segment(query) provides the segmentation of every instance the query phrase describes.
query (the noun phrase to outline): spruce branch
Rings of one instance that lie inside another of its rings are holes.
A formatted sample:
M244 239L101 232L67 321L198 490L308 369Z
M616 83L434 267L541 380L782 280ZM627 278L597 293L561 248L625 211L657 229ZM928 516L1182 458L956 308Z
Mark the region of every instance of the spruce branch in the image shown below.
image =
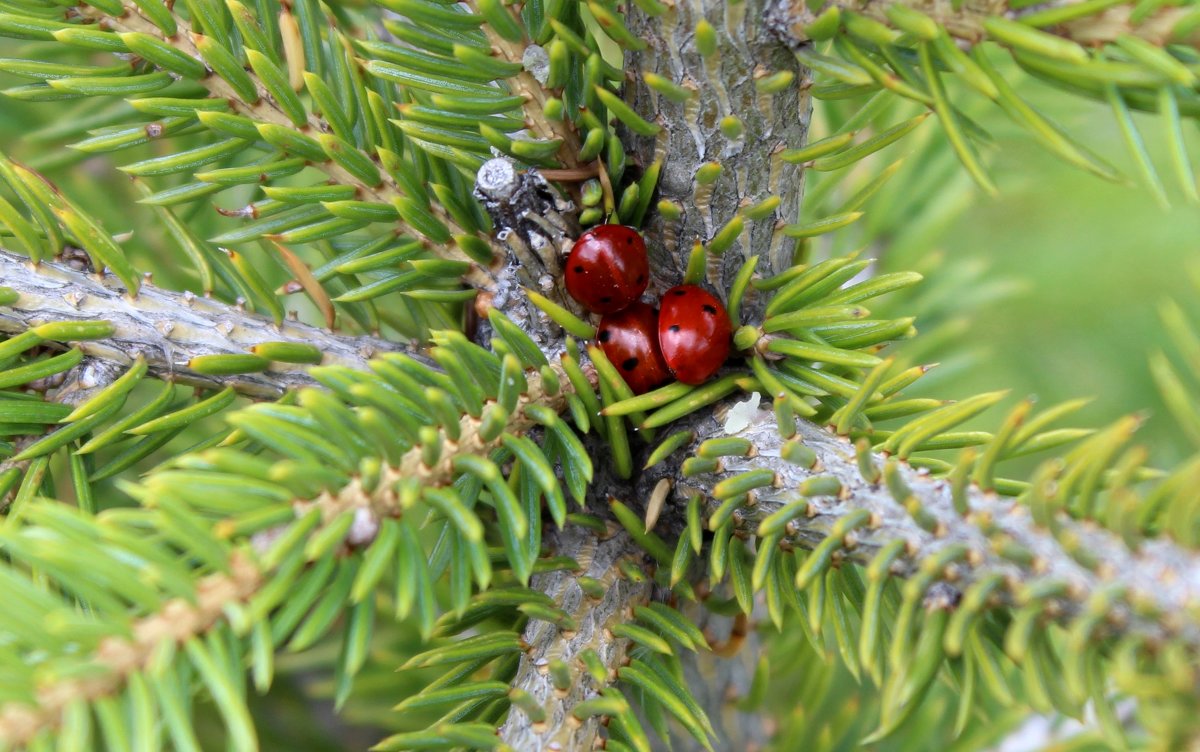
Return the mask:
M899 472L914 492L913 513L881 486L861 478L853 446L822 427L802 422L803 441L816 453L818 473L780 458L783 443L771 411L760 411L755 424L744 433L756 447L751 458L725 458L723 471L713 475L685 478L677 461L643 474L636 497L645 499L664 476L674 482L678 510L693 493L701 493L714 513L720 504L712 492L719 482L750 470L771 469L775 482L750 494L753 500L733 514L739 534L753 535L762 519L796 497L802 482L817 475L836 477L842 490L838 498L812 500L813 515L796 520L786 542L804 548L817 547L838 520L861 509L870 512L870 525L853 533L843 555L864 562L889 542L903 540L909 555L894 573L916 575L922 563L955 546L966 546L962 560L935 574L940 578L956 579L960 588L988 573L1002 574L1010 588L1006 603L1015 604L1031 584L1061 579L1068 585L1068 595L1051 610L1063 621L1076 617L1091 596L1123 589L1125 599L1110 612L1108 628L1115 633L1139 633L1156 640L1169 636L1164 619L1134 614L1133 601L1141 613L1185 615L1200 602L1197 555L1165 539L1147 541L1134 553L1119 536L1088 522L1063 518L1053 531L1035 525L1027 507L973 487L967 517L955 512L949 484L904 466ZM796 76L800 85L770 96L756 91L754 81L776 72L794 70L794 59L772 38L773 6L766 2L766 14L717 7L701 0L676 3L671 13L652 18L631 10L630 26L649 46L633 60L643 72L657 73L683 89L696 89L680 104L648 85L636 89L630 97L641 118L666 124L657 141L633 140L644 160L667 154L660 186L661 196L680 205L683 215L678 225L657 216L650 221L654 236L681 239L664 260L681 270L689 241L710 239L743 206L776 197L782 199L773 215L787 222L800 199L803 171L763 157L786 146L801 149L807 135L808 103L801 70ZM747 247L769 258L768 270L777 273L792 266L792 244L781 237L780 224L755 223ZM710 263L708 279L724 291L749 252L735 245ZM716 410L705 410L671 429L695 431L693 449L706 439L726 436ZM1034 553L1032 563L1022 566L996 553L1002 538ZM749 149L715 125L721 117L739 117ZM1188 643L1197 644L1200 632L1190 615L1169 627ZM716 161L720 168L711 189L698 180L701 165ZM866 5L866 12L882 14L890 4ZM703 50L699 28L714 36ZM755 312L743 312L742 321L755 321ZM963 12L984 13L968 3ZM1094 571L1072 557L1072 553L1095 567ZM1071 553L1062 541L1074 541Z
M554 534L550 544L557 554L573 558L584 567L579 572L558 571L534 577L530 586L552 597L556 606L570 614L576 627L568 632L540 619L531 621L522 638L531 646L522 656L513 686L530 695L545 712L544 719L533 720L518 705L512 708L499 736L514 749L532 752L556 750L585 750L595 748L600 724L597 716L578 718L572 713L577 704L593 697L616 678L616 672L626 658L629 641L612 635L611 626L631 620L633 608L650 598L650 582L634 583L620 575L617 564L626 557L641 557L641 551L623 531L597 542L594 532L574 525ZM607 680L599 684L579 660L584 651L594 651L607 671ZM591 578L605 586L602 598L589 597L579 585L580 576ZM558 686L551 662L563 662L572 677L569 686Z
M123 4L126 12L119 17L110 16L91 6L81 6L80 12L104 28L118 32L136 32L146 34L167 43L193 59L203 60L196 46L196 36L187 20L176 17L177 33L170 38L150 20L134 0L126 0ZM210 70L200 81L211 97L229 102L233 112L246 115L256 121L292 130L298 127L272 97L268 89L253 71L246 71L257 92L257 101L247 101L221 76ZM388 205L403 195L399 186L386 177L376 185L368 185L336 161L330 159L315 166L325 172L333 182L354 187L360 199ZM419 238L430 251L444 258L459 261L471 261L469 257L453 245L433 243L421 233L406 227L406 231ZM445 209L435 202L426 209L453 233L461 234L466 232ZM328 133L331 129L324 119L309 111L306 122L297 129L302 133L309 135ZM474 264L464 276L469 283L478 288L486 288L492 281L486 269ZM372 152L364 156L376 162L379 158ZM341 35L338 30L330 30L334 34Z
M1068 624L1105 602L1105 611L1096 626L1095 636L1140 636L1152 645L1168 641L1200 647L1200 554L1164 537L1148 538L1132 549L1120 535L1093 522L1055 511L1051 525L1038 524L1030 505L970 486L965 515L956 511L950 483L898 462L897 472L912 495L898 501L885 483L863 479L854 448L848 440L812 423L798 422L798 438L813 453L804 465L788 460L772 410L759 410L748 427L734 434L725 432L719 407L678 427L695 431L696 445L708 439L732 435L747 438L755 449L747 457L724 457L717 473L686 478L678 462L656 466L639 481L645 491L665 477L671 480L678 509L697 492L707 499L710 514L721 505L712 495L717 484L747 471L768 469L775 474L773 482L752 492L732 517L737 535L754 536L763 520L788 504L807 503L807 509L788 524L782 544L810 550L822 544L841 521L866 513L863 524L844 532L830 561L870 562L877 552L896 541L903 541L903 553L888 570L893 575L948 582L960 595L973 583L998 574L1003 584L989 603L1014 607L1030 605L1033 592L1059 593L1042 597L1047 618ZM813 478L835 479L838 490L802 495L801 490ZM876 453L872 461L881 469L888 458Z
M890 9L893 5L913 10L925 15L954 38L973 44L988 37L984 27L987 19L1002 18L1037 20L1035 26L1045 31L1085 45L1098 45L1113 41L1123 34L1133 34L1159 46L1175 41L1195 46L1200 42L1200 37L1190 28L1181 35L1175 29L1191 12L1190 6L1162 5L1147 13L1134 14L1137 3L1104 4L1094 9L1080 8L1073 12L1071 0L1058 0L1012 9L1008 0L971 0L961 3L947 3L936 0L901 0L897 2L869 2L835 0L816 6L793 0L776 0L769 4L769 12L787 33L799 42L809 40L805 29L830 8L856 13L892 26Z
M904 497L872 479L846 442L818 424L800 424L800 435L814 462L792 463L772 414L760 411L749 428L739 432L755 449L744 457L726 457L711 475L685 474L679 462L660 463L642 477L630 499L645 498L666 478L681 503L699 493L713 515L729 509L728 483L744 473L767 471L771 482L748 493L732 517L737 535L751 539L765 517L789 504L805 504L780 542L789 547L834 550L828 562L869 561L879 550L904 546L890 573L921 583L941 582L947 611L970 585L990 577L1000 580L994 605L1019 606L1041 586L1053 595L1040 597L1048 619L1076 623L1110 599L1094 630L1097 636L1137 634L1151 641L1200 645L1198 556L1165 538L1145 541L1134 552L1118 535L1059 513L1051 526L1038 525L1027 507L972 487L965 515L956 510L949 484L901 465L894 476L912 492ZM653 21L635 12L630 27L651 46L634 57L635 65L689 94L679 102L646 80L627 94L643 120L663 127L654 138L623 133L626 148L649 170L662 159L661 197L681 212L652 214L649 235L665 245L653 248L661 284L673 284L682 274L692 242L711 243L707 280L723 294L754 252L764 277L792 267L794 244L781 229L797 219L805 167L773 158L782 148L803 147L810 113L805 74L753 4L722 4L706 0L679 0ZM629 648L607 628L630 619L631 606L649 597L649 586L615 577L616 562L639 551L624 532L599 542L583 528L572 527L550 536L557 551L585 563L586 575L612 585L601 599L588 603L575 573L539 574L532 583L578 622L569 633L535 618L525 635L531 651L521 658L515 683L549 711L537 722L516 707L500 733L516 749L580 748L597 740L595 716L577 725L573 709L607 684L580 671L563 695L541 661L596 650L610 680ZM447 486L456 478L455 459L485 457L499 446L501 434L525 434L537 425L522 410L532 405L562 412L570 392L561 369L549 367L561 388L550 388L534 373L518 403L485 432L481 419L465 415L452 433L438 428L435 452L418 445L365 481L356 476L340 489L287 502L299 518L316 508L325 525L354 516L356 524L344 540L349 548L369 547L381 520L400 516L412 502L413 486ZM494 281L475 268L473 283L490 285L486 303L507 314L551 359L565 349L563 334L532 306L520 287L557 278L558 253L573 227L571 213L532 171L524 174L511 206L487 206L514 260ZM106 292L105 309L125 305L148 338L130 336L90 355L115 361L166 337L157 325L180 326L165 314L203 303L148 288L133 302L101 283L84 278ZM49 686L74 698L111 695L123 679L146 666L137 639L110 645L97 656L109 682L89 689L66 683ZM39 729L54 725L66 704L47 694L36 706L8 706L0 716L0 739L33 739ZM537 119L546 95L528 68L509 80L529 101L530 128L542 138L554 137L555 122ZM274 572L249 562L246 572L214 587L233 603L247 600ZM257 102L233 100L234 110L291 129L292 123L256 79ZM724 406L671 427L695 432L694 444L727 435L718 417ZM363 186L333 161L322 166L335 181L357 186L364 196L386 204L400 193L392 185ZM175 614L188 629L166 635L181 642L207 631L223 617L202 611L203 601L193 613ZM103 20L109 27L161 36L133 3L121 18ZM12 331L22 331L46 312L14 284L21 297ZM273 396L287 386L270 373L235 379L266 379L238 387L255 396ZM501 205L518 176L514 176L477 184L487 200ZM523 62L529 48L489 37L498 54L509 62ZM797 499L815 477L835 480L838 492ZM793 34L808 8L777 7ZM202 80L212 96L228 98L227 85L211 73ZM89 301L65 300L54 316L81 315ZM171 352L164 343L155 369L160 375L174 372ZM759 82L790 75L799 84L768 92ZM147 322L142 307L163 295L160 318ZM352 344L335 337L346 354L345 365L363 366ZM45 291L22 282L59 307L62 288ZM178 41L188 55L197 55L185 25ZM319 134L326 125L310 113L303 130ZM679 522L669 508L658 528L670 532ZM885 20L887 4L855 9ZM242 352L254 343L238 341L214 352ZM559 154L575 155L579 144L564 138ZM139 622L165 629L164 620L152 615ZM291 336L311 344L311 331L296 329ZM742 308L743 321L759 321L758 311ZM154 491L170 491L165 477ZM700 40L701 24L714 39ZM847 533L847 520L862 520ZM256 539L266 549L272 536Z
M33 706L15 703L0 704L0 742L7 747L18 747L34 740L45 729L58 727L68 706L78 701L93 701L117 693L131 674L145 672L166 640L182 645L204 634L225 618L226 608L247 603L264 583L263 572L247 557L235 552L229 563L229 571L208 575L197 582L194 603L180 597L167 601L159 611L136 620L131 626L132 638L110 636L103 639L89 661L93 670L78 678L63 677L38 689L37 704Z
M427 465L422 446L408 450L398 462L383 467L378 478L370 488L364 487L357 478L337 492L325 492L313 501L297 501L296 506L298 516L314 506L320 509L322 519L329 521L348 511L362 509L369 513L370 523L376 523L382 518L399 516L404 508L397 493L397 483L416 480L421 489L449 485L456 475L455 458L484 456L500 445L504 433L523 435L538 424L523 411L526 406L547 407L557 413L565 409L568 397L574 389L559 365L552 365L551 369L558 379L559 387L552 395L547 389L539 372L526 375L527 389L518 397L516 408L511 412L503 433L488 438L481 433L482 420L469 414L462 415L457 439L451 438L444 429L439 429L438 444L443 447L438 461Z
M0 744L16 746L35 738L41 731L58 725L67 706L75 699L93 700L120 693L131 673L144 671L163 639L182 644L206 633L241 613L230 606L247 603L278 575L283 556L273 549L286 527L265 530L250 538L250 546L259 556L234 548L223 571L199 579L194 604L183 600L165 600L162 608L135 621L132 639L104 638L94 654L80 659L97 670L86 679L63 677L39 685L36 703L0 703ZM306 540L330 535L329 529L352 514L354 525L338 528L337 536L326 549L335 557L340 550L367 550L376 539L382 519L400 517L405 511L396 489L400 481L418 480L420 489L447 486L455 479L455 459L485 456L502 443L502 434L522 434L535 424L523 411L528 404L562 411L571 389L569 381L556 369L563 385L550 396L536 372L527 377L528 386L499 434L488 439L480 435L480 421L468 415L462 419L456 441L442 428L433 439L441 449L439 461L427 466L422 445L410 449L396 462L383 465L370 488L357 476L343 488L308 499L295 499L285 504L300 520L316 508L320 520L306 532ZM150 477L143 486L129 489L143 504L149 516L173 494L169 469L165 478ZM218 520L212 532L218 540L230 537Z
M277 363L265 372L229 375L201 374L187 365L194 357L218 354L246 354L259 344L278 342L316 346L324 355L323 362L363 368L375 353L399 350L401 346L375 338L342 336L295 321L274 322L212 299L164 290L146 283L135 298L130 298L115 277L86 274L52 261L33 266L27 258L0 249L0 282L20 295L11 306L0 308L0 331L13 335L49 321L110 321L116 329L110 337L79 343L84 353L94 359L128 366L140 354L145 358L153 374L202 387L233 387L249 397L276 398L291 388L314 384L302 366Z

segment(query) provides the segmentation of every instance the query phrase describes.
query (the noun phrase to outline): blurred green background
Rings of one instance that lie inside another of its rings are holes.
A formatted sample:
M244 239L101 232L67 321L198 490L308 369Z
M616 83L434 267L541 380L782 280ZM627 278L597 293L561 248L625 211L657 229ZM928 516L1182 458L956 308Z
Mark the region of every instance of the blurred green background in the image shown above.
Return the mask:
M915 294L871 308L875 314L918 315L916 325L922 336L900 348L917 363L941 363L910 391L920 395L954 399L1007 387L1013 394L1002 406L973 421L967 428L994 431L1006 410L1020 398L1033 395L1042 408L1076 397L1094 398L1088 406L1060 425L1096 427L1135 411L1148 418L1138 435L1156 461L1168 466L1194 449L1167 412L1150 373L1146 356L1155 349L1170 349L1159 315L1160 303L1169 298L1178 302L1193 322L1200 322L1197 275L1200 270L1200 211L1182 196L1164 144L1163 123L1153 114L1135 113L1135 120L1172 204L1165 210L1143 185L1109 105L1065 94L997 59L1023 98L1127 177L1125 182L1107 181L1053 156L993 104L947 80L954 102L990 134L995 142L981 153L1000 192L994 199L974 185L949 148L937 120L930 118L912 136L879 153L855 175L809 174L807 217L828 216L891 163L904 160L896 175L864 206L866 217L850 229L825 238L820 253L858 250L881 259L882 271L921 270L927 277ZM817 102L813 139L832 133L868 100ZM875 131L919 113L920 107L902 105L871 122ZM1006 474L1021 478L1043 455L1006 465ZM1190 122L1184 135L1192 154L1200 153L1200 136Z
M1200 321L1194 272L1200 268L1200 210L1184 201L1174 183L1162 143L1160 122L1152 116L1134 115L1169 195L1172 207L1164 211L1141 184L1114 185L1049 155L1007 119L993 116L985 124L997 140L990 167L1001 195L993 200L980 193L937 244L948 257L986 261L990 277L1015 281L1012 296L981 305L968 334L985 351L987 367L961 370L946 388L953 395L1010 387L1016 396L1035 395L1043 406L1080 396L1096 398L1080 415L1085 425L1104 424L1130 411L1149 411L1141 439L1150 443L1159 461L1174 461L1192 449L1166 412L1147 367L1147 352L1167 346L1158 311L1162 300L1173 297L1195 321ZM1137 174L1108 106L1076 99L1028 77L1022 94L1127 175ZM1185 134L1193 148L1200 142L1194 129Z

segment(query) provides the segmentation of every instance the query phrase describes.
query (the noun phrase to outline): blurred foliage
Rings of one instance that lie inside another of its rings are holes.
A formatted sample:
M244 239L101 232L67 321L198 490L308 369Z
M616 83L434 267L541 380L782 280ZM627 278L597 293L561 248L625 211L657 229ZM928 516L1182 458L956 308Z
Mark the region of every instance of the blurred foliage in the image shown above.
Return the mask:
M1055 160L1045 159L1024 134L1004 122L986 123L996 138L997 154L991 167L1001 193L996 201L978 197L938 243L948 256L985 262L993 275L1017 280L1020 289L1011 297L982 305L970 333L987 351L987 368L963 371L938 386L947 393L964 395L1003 385L1047 404L1081 396L1097 398L1081 415L1084 423L1098 425L1143 408L1152 411L1141 440L1154 448L1161 463L1175 463L1188 451L1156 390L1146 363L1146 354L1166 342L1157 307L1168 298L1182 302L1193 315L1200 311L1190 277L1200 268L1200 214L1175 193L1171 208L1164 211L1141 186L1110 183ZM1066 97L1032 79L1025 91L1034 100L1129 175L1133 171L1110 112L1102 105ZM1150 139L1147 146L1160 165L1166 160L1159 142ZM1145 133L1154 128L1153 116L1134 115ZM1200 144L1200 138L1191 130L1189 144Z
M1003 113L963 86L947 81L954 101L994 138L984 157L1000 194L991 198L972 183L933 123L875 156L858 170L863 176L829 192L844 197L899 159L905 161L867 206L864 232L845 231L823 239L830 255L869 245L865 255L879 257L883 271L919 269L927 275L916 296L937 302L935 316L918 316L917 329L927 335L933 323L955 322L937 336L924 336L902 346L919 362L941 364L911 390L914 395L958 398L997 388L1010 388L1014 397L1033 396L1042 406L1080 397L1094 398L1077 419L1081 425L1103 425L1123 415L1144 410L1148 418L1139 435L1161 465L1175 464L1191 450L1169 415L1147 367L1147 354L1167 345L1158 307L1168 299L1178 301L1190 315L1200 313L1194 281L1200 273L1200 216L1169 180L1165 182L1171 206L1164 209L1134 177L1112 183L1049 155ZM1008 64L1001 68L1032 104L1130 177L1137 174L1110 109L1103 103L1068 96ZM826 124L815 138L834 131L870 99L816 101L816 122ZM1164 174L1169 156L1160 139L1152 137L1159 123L1153 114L1134 113L1153 161ZM1014 462L1011 473L1020 478L1038 463L1032 459ZM823 196L822 175L810 175L809 196ZM1184 132L1190 149L1200 146L1200 135L1192 128ZM969 426L991 431L995 417L982 417ZM911 300L895 306L911 314ZM901 114L879 119L893 124ZM806 204L805 213L821 210Z

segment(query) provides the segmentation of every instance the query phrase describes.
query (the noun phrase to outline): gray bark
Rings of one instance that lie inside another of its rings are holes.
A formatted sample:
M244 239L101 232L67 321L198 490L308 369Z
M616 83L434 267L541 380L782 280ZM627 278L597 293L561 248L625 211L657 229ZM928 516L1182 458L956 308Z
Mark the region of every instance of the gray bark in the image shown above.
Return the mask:
M531 302L524 289L531 289L580 315L586 315L565 292L559 281L562 276L562 260L580 231L574 204L562 195L534 170L521 172L509 158L495 158L484 164L477 173L475 194L493 220L497 243L505 249L505 257L495 273L495 282L480 296L486 301L483 306L497 309L520 327L537 343L552 363L565 351L566 341L563 331ZM475 339L486 346L491 334L490 325L483 321Z
M917 572L925 561L952 546L965 545L968 552L939 574L960 592L984 576L999 573L1004 579L996 605L1015 605L1018 592L1050 582L1066 583L1064 595L1046 599L1049 616L1066 623L1081 613L1091 597L1103 593L1118 593L1098 630L1101 634L1146 636L1152 644L1166 638L1200 647L1200 554L1163 537L1148 539L1132 551L1119 535L1092 522L1058 514L1058 534L1034 522L1029 505L972 487L969 492L969 513L964 516L955 511L948 482L902 464L900 473L932 524L923 527L880 483L869 483L860 475L853 445L822 427L801 421L798 435L818 458L814 469L793 464L780 457L782 443L772 410L760 409L750 426L733 435L749 438L756 450L755 457L725 457L721 472L685 479L676 463L664 463L645 473L638 483L641 497L663 477L674 479L673 498L681 509L692 494L701 493L708 499L710 513L718 507L710 491L720 480L763 466L777 472L776 485L756 490L753 501L734 514L735 529L753 535L762 520L785 505L801 498L795 489L804 481L815 476L834 476L842 483L839 495L808 498L809 513L796 519L785 542L809 550L826 538L834 524L848 514L866 508L871 514L869 524L847 536L846 559L865 564L881 547L897 539L906 541L906 551L891 569L897 577ZM675 452L676 459L690 456L702 440L727 435L718 418L721 406L683 421L674 430L689 428L697 433L696 444ZM1026 565L1001 557L992 541L1003 536L1034 555ZM1097 566L1091 570L1073 557L1060 541L1075 539ZM885 458L876 454L874 460L881 468Z
M631 10L630 28L650 46L630 58L629 67L638 73L653 72L696 92L688 102L678 104L656 94L635 76L627 96L642 116L664 128L656 138L626 137L626 148L645 165L664 157L659 196L678 203L684 212L679 221L667 221L653 213L645 230L651 241L652 269L662 270L655 281L667 288L679 282L694 241L706 242L741 209L774 195L781 199L780 208L767 220L754 222L729 251L709 265L709 281L723 292L743 261L751 255L760 255L759 272L767 276L790 267L794 242L775 231L778 225L797 221L803 189L802 167L783 163L774 156L781 148L802 146L807 136L812 104L805 85L807 74L766 25L762 0L734 3L705 0L678 0L656 19ZM793 71L796 82L778 95L757 92L756 78L779 71ZM717 52L706 60L697 49L695 27L703 19L717 31ZM720 177L709 187L696 184L696 170L709 161L722 165ZM728 139L720 130L721 119L730 116L740 119L744 130L740 138Z
M61 264L45 262L34 268L27 258L0 249L0 285L14 289L21 297L10 307L0 307L0 333L15 334L45 322L109 320L117 328L112 337L79 343L85 355L104 361L128 366L141 353L156 376L207 388L231 386L248 397L275 398L291 388L315 384L304 366L276 363L266 372L226 376L204 375L186 367L189 359L201 355L246 353L255 345L274 341L314 345L324 353L324 363L365 368L368 359L378 352L402 350L401 345L369 337L348 337L294 321L275 322L212 299L165 290L144 283L137 298L130 298L114 277L82 273Z
M686 617L694 619L713 645L730 645L730 654L720 654L714 651L690 653L681 661L687 686L707 713L717 734L712 746L718 750L744 750L752 752L766 748L776 724L759 713L742 709L737 703L749 693L763 647L756 624L766 622L766 615L761 613L761 597L752 618L718 616L699 605L679 607ZM703 747L688 734L680 732L671 737L671 749L677 752L691 751L702 752Z
M530 586L547 594L576 621L577 630L566 632L547 622L533 619L522 637L531 647L522 657L513 685L527 691L539 702L546 714L544 722L533 723L522 710L514 706L500 732L501 738L514 749L524 752L562 752L593 749L600 732L600 719L593 717L580 721L571 714L578 703L596 695L605 685L598 685L578 661L584 650L594 649L609 672L609 682L615 680L615 672L625 660L629 640L614 637L608 629L631 619L633 608L650 598L650 582L633 583L623 578L616 565L623 558L642 554L623 531L598 542L591 531L571 525L551 538L557 554L573 557L584 566L580 573L560 571L534 577ZM555 688L548 667L551 660L562 660L569 666L572 677L571 685L563 692ZM603 598L596 602L583 593L577 579L581 574L601 581L606 587Z

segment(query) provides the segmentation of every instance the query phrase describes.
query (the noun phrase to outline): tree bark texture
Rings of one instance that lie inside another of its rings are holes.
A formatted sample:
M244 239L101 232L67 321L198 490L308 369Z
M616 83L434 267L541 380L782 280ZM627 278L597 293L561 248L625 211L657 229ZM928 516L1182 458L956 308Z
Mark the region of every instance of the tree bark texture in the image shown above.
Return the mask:
M202 387L219 388L230 386L249 397L277 398L290 388L315 384L302 365L275 363L266 372L220 376L198 373L187 365L196 356L219 354L246 354L253 346L273 341L312 345L324 352L323 363L365 368L369 358L380 352L403 350L401 345L369 337L348 337L294 321L275 322L212 299L143 285L138 297L132 299L114 277L83 273L58 263L46 262L34 267L27 258L0 249L0 285L14 289L21 297L10 307L0 307L0 333L15 334L51 321L110 321L117 329L111 337L78 343L85 354L99 360L128 365L141 353L156 376Z
M500 730L500 737L514 749L524 752L564 752L593 749L601 728L596 716L581 721L571 714L577 704L596 695L605 685L597 683L578 660L583 650L594 650L609 672L609 682L615 680L615 672L625 660L629 640L615 637L608 628L631 619L633 608L650 598L650 582L634 583L624 578L616 567L623 557L640 557L642 553L623 530L604 540L597 540L593 532L575 525L553 535L552 543L557 553L577 559L583 570L579 572L557 571L533 577L530 586L548 595L577 622L575 631L562 631L554 624L539 620L531 621L522 638L532 646L522 657L513 685L526 691L545 709L546 720L534 723L515 705ZM549 667L551 660L565 662L571 673L571 684L564 690L555 687ZM579 585L579 576L592 577L604 585L604 596L598 600L590 598Z
M630 27L649 47L631 56L627 67L636 72L626 97L641 115L664 129L652 139L624 133L625 148L645 166L663 158L659 197L676 203L683 212L679 220L667 220L653 212L645 230L651 241L652 268L661 270L655 281L669 288L682 276L693 242L706 242L743 208L775 195L780 199L779 208L766 220L753 223L730 249L709 263L709 281L723 292L746 257L760 255L758 270L766 276L790 267L794 242L775 231L777 225L796 222L803 190L803 169L774 158L779 149L802 146L808 133L812 102L804 85L809 75L767 26L762 0L732 3L709 0L682 0L668 5L665 14L651 18L631 8ZM689 100L679 104L653 92L640 76L654 73L695 92ZM754 84L759 78L782 70L795 73L795 83L778 94L761 94ZM716 35L716 51L705 57L697 40L696 28L703 21L711 25ZM697 171L705 164L721 165L720 175L709 185L697 180Z
M940 556L948 556L947 564L932 574L951 583L960 593L987 575L1000 574L1004 585L996 590L997 605L1018 606L1020 594L1062 582L1061 594L1045 598L1046 617L1066 622L1105 602L1104 618L1095 625L1097 635L1141 635L1153 644L1167 637L1200 648L1200 555L1165 536L1147 539L1131 550L1121 536L1092 522L1057 512L1052 526L1039 525L1029 505L971 486L968 493L969 511L961 516L953 505L950 483L901 463L900 474L916 499L905 508L882 483L863 480L851 442L820 426L800 421L798 438L815 453L816 463L808 468L781 458L782 440L772 410L760 408L749 426L731 435L722 427L720 408L695 414L674 428L695 431L695 442L641 476L638 497L645 498L662 477L672 479L675 508L681 511L692 494L706 497L710 514L720 505L710 495L715 484L750 469L769 468L776 473L775 485L755 490L752 500L733 514L735 531L753 534L763 519L787 504L803 499L795 490L805 480L819 476L835 476L842 486L838 495L808 497L809 512L794 519L785 543L809 550L825 539L838 521L860 509L870 512L868 523L845 536L842 554L851 561L866 563L885 545L898 539L905 542L904 552L891 568L892 575L912 576ZM703 440L730 435L748 438L755 450L750 457L724 457L719 472L686 478L679 467ZM1000 555L1001 544L1012 544L1032 555L1025 563ZM919 524L910 508L920 508L925 524ZM876 454L872 459L881 469L885 458Z

